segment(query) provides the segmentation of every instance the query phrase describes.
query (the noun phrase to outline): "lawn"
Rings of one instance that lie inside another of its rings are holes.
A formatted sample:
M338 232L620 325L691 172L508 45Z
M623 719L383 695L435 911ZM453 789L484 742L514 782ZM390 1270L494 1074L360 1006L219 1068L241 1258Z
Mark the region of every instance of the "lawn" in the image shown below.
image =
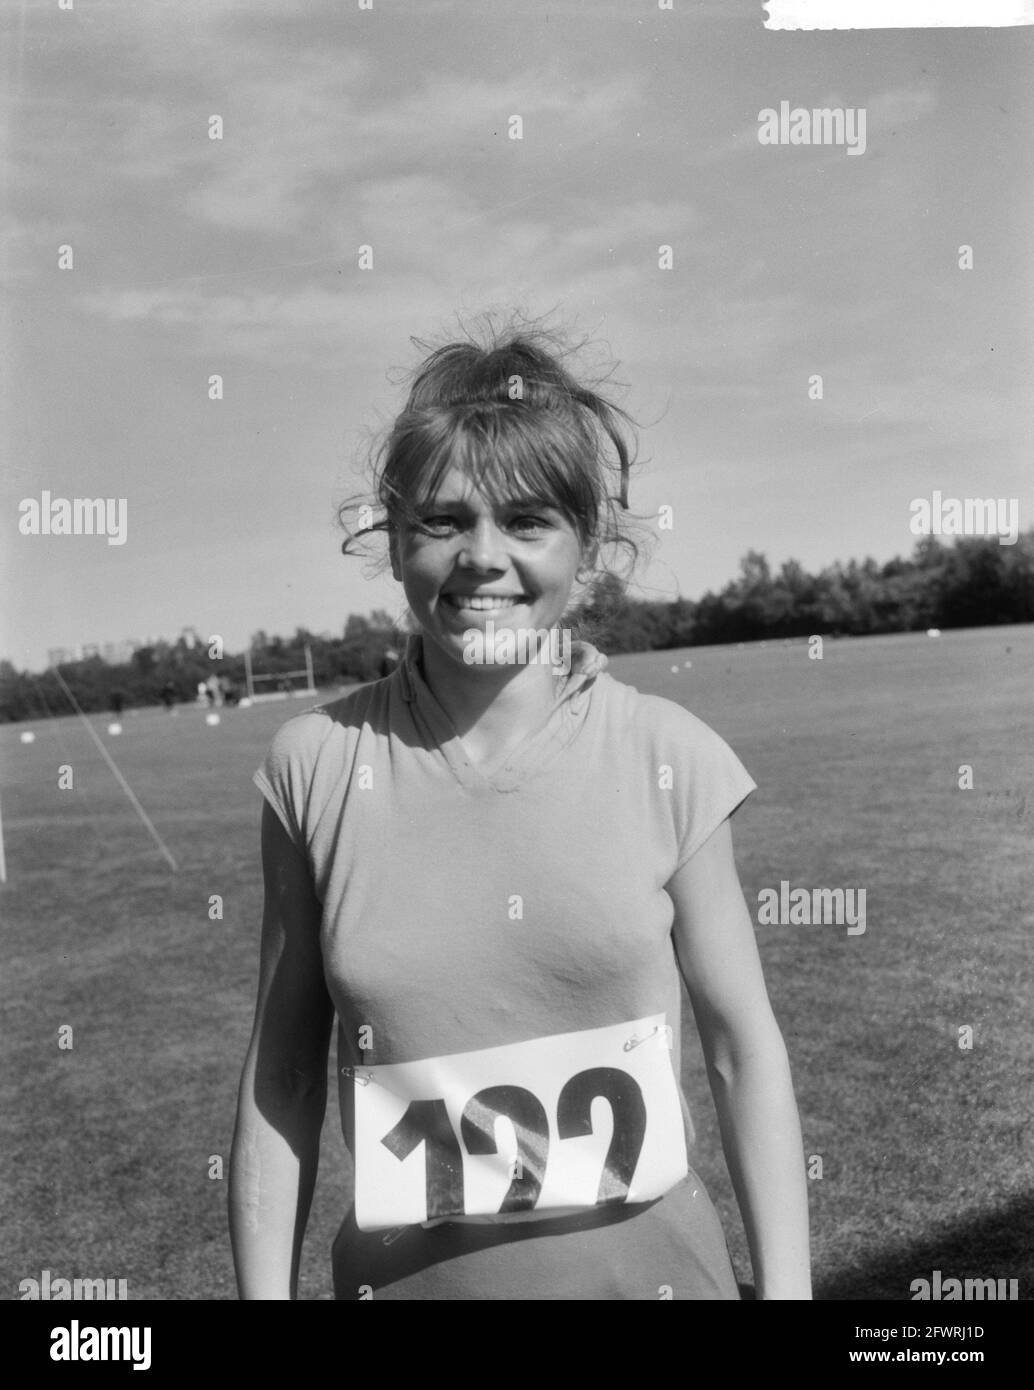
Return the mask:
M914 1278L1018 1278L1021 1300L1034 1292L1034 1136L1030 1120L1031 818L1034 807L1034 626L826 642L822 660L809 659L806 642L699 649L613 658L614 676L684 704L728 738L760 785L733 825L747 903L780 884L866 890L866 932L853 935L834 925L757 927L771 994L790 1048L808 1155L822 1159L810 1188L818 1298L908 1300ZM225 1219L225 1178L239 1069L250 1032L261 903L257 834L260 799L249 778L275 729L301 701L224 711L216 728L196 709L127 713L120 738L92 720L180 866L171 871L75 717L0 728L0 780L9 877L2 889L5 1167L0 1298L19 1298L19 1282L39 1275L126 1278L132 1299L221 1299L235 1296ZM347 1196L349 1172L332 1099L301 1279L302 1298L330 1296L329 1247ZM721 1209L739 1277L750 1278L742 1232L728 1188L694 1033L686 1029L685 1079L700 1138L695 1162ZM58 789L60 766L72 766L74 787ZM973 789L959 789L961 766L972 767ZM72 1027L72 1048L59 1048L59 1029ZM222 897L222 920L209 917L212 896Z

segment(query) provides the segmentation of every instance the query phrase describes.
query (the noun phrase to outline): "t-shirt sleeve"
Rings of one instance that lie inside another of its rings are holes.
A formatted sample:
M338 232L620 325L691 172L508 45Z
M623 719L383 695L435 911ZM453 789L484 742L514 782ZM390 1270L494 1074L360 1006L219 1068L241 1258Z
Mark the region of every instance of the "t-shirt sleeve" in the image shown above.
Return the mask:
M327 721L318 715L307 713L288 721L276 734L262 763L252 778L277 816L295 847L303 854L307 853L308 839L306 820L316 755Z
M673 743L667 760L672 767L675 821L678 848L676 869L681 868L710 837L722 822L734 813L756 787L755 782L731 747L710 727L684 710L680 710L681 717L667 733Z

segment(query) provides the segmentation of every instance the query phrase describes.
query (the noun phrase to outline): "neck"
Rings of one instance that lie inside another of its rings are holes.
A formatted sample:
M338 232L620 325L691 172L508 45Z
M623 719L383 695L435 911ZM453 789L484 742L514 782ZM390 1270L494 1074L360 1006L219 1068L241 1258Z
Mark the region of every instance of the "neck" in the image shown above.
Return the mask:
M556 700L556 687L550 664L533 663L502 666L488 665L461 666L446 656L433 644L424 640L422 644L422 671L425 682L452 722L461 738L476 727L489 731L496 728L508 734L529 727L548 714Z

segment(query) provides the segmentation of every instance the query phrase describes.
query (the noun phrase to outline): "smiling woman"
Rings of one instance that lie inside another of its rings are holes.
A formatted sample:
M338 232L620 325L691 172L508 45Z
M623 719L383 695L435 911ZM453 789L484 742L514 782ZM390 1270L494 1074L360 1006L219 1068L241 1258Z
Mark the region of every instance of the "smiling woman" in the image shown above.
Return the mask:
M415 375L406 404L374 459L372 498L353 499L342 508L343 521L358 504L380 519L350 534L343 547L347 554L367 535L386 532L392 574L404 587L412 629L421 636L421 666L471 754L498 761L546 716L557 694L546 662L498 659L499 652L534 653L546 646L564 651L601 577L623 557L634 562L638 548L626 519L628 476L634 451L631 418L598 390L577 379L563 364L571 349L539 327L488 334L486 343L452 342L430 353ZM471 651L481 651L487 659L471 662Z
M680 1083L680 968L691 995L762 1298L809 1297L806 1202L799 1128L783 1043L766 998L751 924L735 870L728 819L755 785L727 744L682 707L619 683L605 673L606 656L579 640L563 667L521 658L521 635L565 633L617 551L635 552L626 525L629 419L563 367L560 349L538 334L513 332L486 345L452 343L427 359L375 464L375 496L392 571L407 596L414 631L393 674L285 724L255 778L264 795L263 856L266 890L259 997L241 1088L231 1170L231 1230L242 1297L294 1298L326 1099L326 1053L336 1017L341 1124L355 1164L355 1195L333 1248L334 1283L338 1299L738 1299L739 1293L716 1213L690 1162L694 1130ZM470 641L492 635L515 659L469 661Z

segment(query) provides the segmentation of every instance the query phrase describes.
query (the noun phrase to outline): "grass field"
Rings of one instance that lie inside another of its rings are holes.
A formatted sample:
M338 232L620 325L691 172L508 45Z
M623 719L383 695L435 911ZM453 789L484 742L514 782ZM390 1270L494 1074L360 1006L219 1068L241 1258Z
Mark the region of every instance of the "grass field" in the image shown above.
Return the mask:
M761 889L790 885L865 888L866 933L819 925L757 928L771 993L790 1047L808 1154L822 1156L822 1177L810 1183L817 1298L908 1300L910 1282L940 1269L945 1277L1018 1278L1021 1300L1034 1294L1034 1130L1031 1123L1032 824L1034 793L1034 626L827 642L822 660L810 660L806 643L714 648L613 658L616 677L686 705L729 739L761 787L734 822L741 877L752 908ZM214 729L199 710L131 712L114 740L93 720L180 866L171 872L78 721L71 717L0 729L0 779L9 879L0 892L3 927L4 1161L0 1298L19 1298L19 1281L39 1275L126 1278L132 1299L221 1299L235 1297L225 1218L226 1182L209 1176L215 1155L228 1160L238 1076L251 1025L261 902L257 839L260 798L249 778L275 729L302 701L225 711ZM347 1195L349 1171L333 1098L328 1111L320 1180L303 1263L300 1297L330 1296L329 1247ZM721 1208L739 1277L750 1278L742 1232L728 1188L694 1033L686 1029L686 1077L700 1138L695 1162ZM60 765L73 766L74 789L58 790ZM960 765L973 766L973 790L959 790ZM223 897L223 920L209 919L209 898ZM73 1049L58 1048L61 1025L72 1025ZM973 1028L973 1048L959 1048L959 1028Z

